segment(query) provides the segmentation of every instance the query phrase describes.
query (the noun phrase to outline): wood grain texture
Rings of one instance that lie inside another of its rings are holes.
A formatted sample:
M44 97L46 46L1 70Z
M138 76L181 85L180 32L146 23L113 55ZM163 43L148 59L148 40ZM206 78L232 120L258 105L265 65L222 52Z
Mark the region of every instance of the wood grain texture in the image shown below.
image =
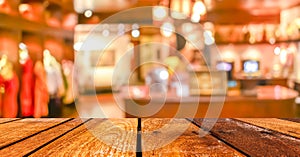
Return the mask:
M32 118L30 119L23 119L3 124L0 125L0 149L6 146L23 139L29 136L31 136L41 131L59 124L70 119L65 118L42 118L36 119Z
M276 131L286 134L296 137L300 138L300 123L293 122L280 119L274 118L254 118L256 119L250 118L237 118L238 120L252 124L258 126Z
M54 141L48 145L38 150L29 156L135 156L136 143L137 123L137 119L93 119L83 125L66 134L60 138Z
M2 124L14 121L19 120L21 119L19 118L0 118L0 124Z
M53 128L46 131L40 133L27 139L26 139L15 144L0 150L1 157L2 156L23 156L35 150L44 145L45 145L52 140L54 140L58 137L61 136L67 132L78 126L87 120L88 119L82 119L84 120L78 119L73 119L73 120L63 123Z
M218 119L217 123L214 126L211 131L212 135L236 148L241 151L250 156L298 156L300 153L300 140L283 134L265 129L245 123L240 121L229 119ZM203 119L194 119L194 121L197 125L201 126Z
M193 124L184 119L173 119L173 121L170 119L142 119L142 144L143 156L244 156L228 146L210 135L208 135L201 137L198 135L204 132ZM185 128L187 130L181 130Z
M281 119L290 121L300 123L300 119L290 118L279 118Z

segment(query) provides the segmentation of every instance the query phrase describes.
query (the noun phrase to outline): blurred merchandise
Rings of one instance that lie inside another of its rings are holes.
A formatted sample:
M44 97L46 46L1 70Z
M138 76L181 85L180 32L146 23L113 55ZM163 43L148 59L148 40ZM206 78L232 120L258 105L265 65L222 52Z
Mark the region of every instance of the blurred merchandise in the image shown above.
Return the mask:
M21 113L22 117L28 117L33 116L34 110L34 77L33 66L33 62L28 53L27 47L25 44L21 43L20 42L19 49L19 61L22 67L21 82L20 93Z
M74 103L78 94L77 79L73 76L77 76L75 75L74 74L74 65L72 61L68 60L63 60L62 63L62 67L63 73L65 80L64 78L66 92L64 97L63 99L63 103L66 104L70 104Z
M62 101L62 99L65 94L65 88L63 82L62 71L61 66L57 61L51 54L49 50L45 49L47 50L44 50L44 58L43 62L47 77L47 84L48 92L50 97L49 104L49 116L52 117L56 117L61 115Z
M36 118L48 116L49 111L48 110L49 95L47 87L47 78L45 70L42 62L41 61L37 61L35 64L34 69L35 82L34 91L34 105L35 103L34 110L34 117Z
M1 56L0 65L0 79L1 97L0 108L2 116L2 117L7 118L13 118L17 117L18 111L18 105L17 101L19 86L19 80L13 68L13 64L9 61L6 55Z

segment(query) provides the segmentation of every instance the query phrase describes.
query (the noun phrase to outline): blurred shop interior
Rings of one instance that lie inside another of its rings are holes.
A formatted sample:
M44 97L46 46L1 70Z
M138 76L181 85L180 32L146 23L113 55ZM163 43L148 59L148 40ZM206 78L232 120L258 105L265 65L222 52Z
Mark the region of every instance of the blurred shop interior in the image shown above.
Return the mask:
M204 117L211 101L224 102L220 117L300 117L300 99L298 95L300 91L300 0L109 0L0 0L0 117L86 117L144 117L174 117L180 105L184 105L185 111L179 114L179 117ZM152 105L153 109L161 109L153 114L134 108L133 102L142 105ZM159 107L162 97L164 97L164 107Z

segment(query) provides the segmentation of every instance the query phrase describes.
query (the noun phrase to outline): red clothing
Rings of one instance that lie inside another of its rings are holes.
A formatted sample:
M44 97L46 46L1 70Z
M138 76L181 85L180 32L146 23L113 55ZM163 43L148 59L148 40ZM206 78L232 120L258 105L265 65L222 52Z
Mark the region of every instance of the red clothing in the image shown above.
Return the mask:
M34 95L34 117L37 118L48 115L48 109L49 95L47 85L47 78L45 70L41 61L37 61L35 64L34 69L35 80Z
M17 117L18 109L17 99L19 87L19 81L17 76L15 72L14 71L13 76L10 80L4 80L2 76L0 76L0 84L5 90L5 91L2 95L1 101L2 107L2 117L7 118L13 118Z
M33 116L34 108L34 88L33 63L31 59L27 59L27 60L22 66L23 71L22 72L22 78L20 96L21 110L22 116L26 117L29 116Z

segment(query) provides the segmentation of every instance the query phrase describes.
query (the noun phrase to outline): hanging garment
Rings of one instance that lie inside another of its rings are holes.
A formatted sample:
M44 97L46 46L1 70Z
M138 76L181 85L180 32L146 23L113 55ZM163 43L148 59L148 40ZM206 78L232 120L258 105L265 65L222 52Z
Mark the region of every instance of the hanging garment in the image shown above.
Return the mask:
M7 80L4 79L3 76L0 75L0 84L2 87L3 92L1 100L2 108L2 117L7 118L13 118L17 117L18 112L18 108L17 99L19 87L19 81L17 76L15 72L13 72L13 75L11 79Z
M44 117L48 115L48 109L49 95L47 87L47 80L46 73L44 69L43 65L41 61L37 61L35 64L34 69L35 82L34 89L34 116L35 118Z
M63 60L62 63L63 74L65 77L66 86L66 90L65 97L63 99L63 103L66 104L70 104L74 103L75 100L77 95L77 83L75 79L73 79L74 73L74 65L72 61L67 60Z
M29 57L23 65L22 63L22 78L20 95L21 111L22 116L25 117L33 116L34 110L34 80L33 67L33 63L31 59Z
M58 62L54 61L53 61L50 66L46 66L45 68L47 75L47 83L48 91L50 95L49 108L49 117L57 117L61 116L62 104L62 97L63 97L65 93L65 89L63 80L61 66Z
M51 96L63 97L65 93L65 89L63 81L61 66L59 63L55 62L56 63L52 63L53 65L45 67L45 69L47 76L47 83L48 91Z

